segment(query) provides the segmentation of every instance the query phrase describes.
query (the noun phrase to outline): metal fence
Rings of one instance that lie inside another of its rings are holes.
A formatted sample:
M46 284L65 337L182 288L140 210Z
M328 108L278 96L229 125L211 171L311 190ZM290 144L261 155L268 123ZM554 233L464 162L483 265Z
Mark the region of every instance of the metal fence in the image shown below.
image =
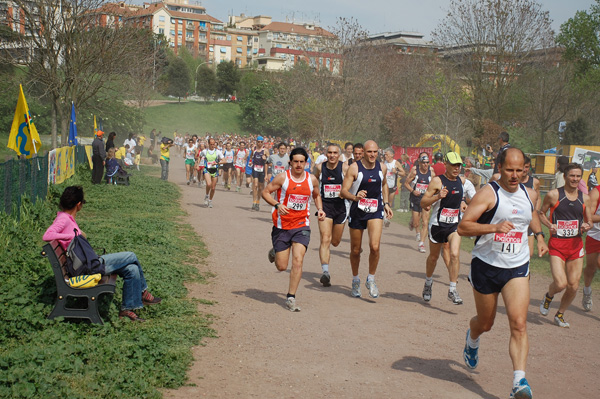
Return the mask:
M11 214L15 210L20 208L23 195L27 195L34 203L38 200L45 200L48 192L48 152L44 156L40 156L29 159L18 159L10 160L0 164L0 197L2 201L0 205L0 212ZM87 155L83 146L76 146L75 151L75 167L83 163L88 164Z

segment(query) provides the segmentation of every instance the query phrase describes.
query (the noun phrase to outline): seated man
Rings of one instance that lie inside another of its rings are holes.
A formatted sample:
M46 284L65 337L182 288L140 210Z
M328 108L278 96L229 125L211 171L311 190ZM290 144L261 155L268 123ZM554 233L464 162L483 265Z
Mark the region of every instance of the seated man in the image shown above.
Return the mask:
M119 318L126 317L133 321L145 321L136 314L135 310L139 309L146 305L160 304L161 298L155 297L148 291L142 268L136 255L132 252L120 252L100 256L101 261L105 262L105 275L117 274L124 279L121 309L119 313ZM80 229L75 220L76 215L82 208L85 201L82 186L69 186L64 191L60 199L59 205L61 209L54 221L44 234L43 240L49 242L57 239L65 251L75 234L75 229L85 237L85 235Z

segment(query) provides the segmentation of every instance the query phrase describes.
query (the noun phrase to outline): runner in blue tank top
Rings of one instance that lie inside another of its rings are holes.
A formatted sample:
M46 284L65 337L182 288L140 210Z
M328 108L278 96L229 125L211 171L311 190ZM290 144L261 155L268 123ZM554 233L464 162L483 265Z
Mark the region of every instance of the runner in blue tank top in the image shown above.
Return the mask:
M381 165L377 159L379 149L376 142L369 140L364 145L364 157L359 161L352 163L343 181L341 196L352 202L349 217L349 226L351 242L351 248L350 259L353 277L351 296L356 297L361 297L359 272L361 245L364 230L368 228L370 253L369 260L369 273L367 277L366 287L369 291L369 295L374 298L379 297L379 291L374 281L374 277L378 264L384 212L387 218L391 219L393 215L389 202L389 194L386 177L387 169L385 165Z

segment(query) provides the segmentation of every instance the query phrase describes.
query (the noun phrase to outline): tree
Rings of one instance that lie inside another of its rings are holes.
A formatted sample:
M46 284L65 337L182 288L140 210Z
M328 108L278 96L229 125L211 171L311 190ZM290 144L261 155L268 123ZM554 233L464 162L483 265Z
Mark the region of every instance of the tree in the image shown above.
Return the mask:
M480 120L488 118L498 123L504 122L508 99L511 87L516 83L522 65L524 65L534 50L551 46L554 40L548 12L542 10L542 5L534 0L451 0L445 18L437 28L433 35L436 42L444 46L445 58L455 66L462 75L472 97L470 111L470 115L473 119Z
M278 134L289 131L287 114L284 110L289 109L289 104L285 101L287 92L282 86L265 80L260 84L256 86L252 89L247 97L241 100L240 105L242 113L242 123L244 128L256 133Z
M190 72L185 61L178 57L171 62L167 68L167 95L178 97L180 103L181 97L187 96L190 88Z
M196 93L205 99L205 101L215 95L217 91L217 79L214 70L210 68L206 65L202 65L202 66L198 68L198 72L196 76Z
M225 97L234 94L237 88L240 78L239 74L239 70L235 64L231 61L226 62L222 62L218 64L216 73L218 84L218 92L221 96Z
M386 138L390 144L399 145L417 144L424 131L423 122L419 119L408 114L405 110L400 107L397 107L385 115L383 123L387 131Z
M563 138L561 143L567 145L589 145L589 139L591 139L589 126L585 119L579 117L573 121L569 122L563 134Z

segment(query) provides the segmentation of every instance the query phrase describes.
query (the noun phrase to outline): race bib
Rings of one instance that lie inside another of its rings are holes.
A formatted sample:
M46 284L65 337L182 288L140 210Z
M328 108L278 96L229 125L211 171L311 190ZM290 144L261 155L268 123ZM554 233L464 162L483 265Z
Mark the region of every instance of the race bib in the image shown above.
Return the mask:
M216 168L217 162L215 161L207 161L207 168Z
M301 211L302 210L306 210L309 200L309 196L307 195L303 195L291 194L288 198L287 205L287 207L293 210Z
M277 175L285 171L285 166L282 166L274 165L273 170L273 174L276 175Z
M516 254L520 252L523 242L523 232L509 232L507 233L494 233L494 239L492 243L492 249L497 252L508 254Z
M257 172L263 172L264 168L264 165L254 165L254 170Z
M373 213L377 211L378 207L378 200L376 199L364 198L360 199L360 200L358 204L358 208L364 212L367 213Z
M439 222L444 223L450 224L454 224L458 223L459 219L459 209L442 208L439 218Z
M226 163L233 163L233 155L227 155L225 158Z
M325 185L323 186L324 190L324 198L339 198L340 196L341 189L341 185L337 184L338 185L334 185L328 184L330 185Z
M428 186L428 184L417 183L415 188L420 194L424 194L427 190Z
M573 237L579 234L579 220L557 220L557 237Z

